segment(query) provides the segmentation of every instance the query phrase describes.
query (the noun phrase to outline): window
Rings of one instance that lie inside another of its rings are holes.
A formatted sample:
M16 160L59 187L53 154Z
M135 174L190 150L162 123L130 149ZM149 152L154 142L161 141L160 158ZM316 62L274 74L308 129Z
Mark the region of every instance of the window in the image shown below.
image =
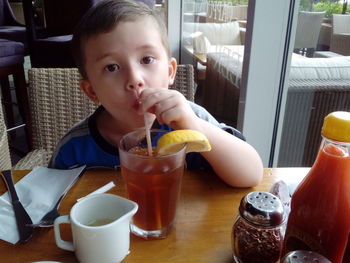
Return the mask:
M342 32L339 27L335 26L335 15L331 14L332 20L327 17L327 9L322 20L319 33L315 47L296 47L299 11L310 12L305 9L299 8L299 1L259 0L249 0L248 7L244 47L244 52L241 56L229 54L226 50L216 48L205 54L208 61L206 65L199 63L200 56L194 57L195 52L186 50L185 45L197 44L201 55L208 47L212 48L212 44L208 36L209 44L202 39L205 32L198 30L210 23L223 24L232 22L225 20L229 11L218 16L216 7L210 12L210 1L192 1L192 5L187 1L182 2L188 4L186 8L180 4L180 13L185 15L174 21L182 25L182 38L179 37L177 49L180 63L193 63L197 68L198 95L200 99L202 87L217 90L211 94L218 95L217 89L223 87L225 83L232 88L237 85L236 101L229 99L227 103L220 103L216 102L210 105L216 107L217 112L211 112L220 120L218 113L223 112L236 116L235 124L246 135L247 141L257 149L261 156L265 166L310 166L313 162L318 148L320 137L320 126L325 115L334 110L350 110L350 81L349 54L332 43L332 39L338 39ZM209 58L224 55L213 64L220 68L215 73L219 79L214 80L209 86L205 86L211 70ZM319 7L326 2L313 1L313 8ZM221 6L236 6L228 1L220 2ZM205 66L205 76L201 75L202 66ZM343 14L339 19L346 19L349 15ZM226 90L221 96L225 99L228 95ZM236 104L237 115L231 107ZM216 40L223 40L216 32ZM193 31L187 30L190 26L194 27ZM321 12L312 8L311 12ZM342 47L349 48L350 43ZM211 111L211 107L204 106ZM203 45L197 43L198 39ZM243 27L241 22L239 28Z

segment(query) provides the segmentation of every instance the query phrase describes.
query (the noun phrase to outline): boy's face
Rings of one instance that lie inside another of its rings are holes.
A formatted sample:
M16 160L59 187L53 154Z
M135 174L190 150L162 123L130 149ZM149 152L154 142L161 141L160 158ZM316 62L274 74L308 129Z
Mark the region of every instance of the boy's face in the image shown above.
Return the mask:
M112 31L95 36L90 38L83 44L85 57L85 68L87 75L87 79L81 81L80 86L89 98L95 102L100 102L116 121L123 122L136 127L144 126L143 117L137 114L137 99L144 89L151 88L167 89L173 82L176 71L176 59L167 57L167 53L162 43L158 27L153 18L147 17L141 17L134 21L120 22Z

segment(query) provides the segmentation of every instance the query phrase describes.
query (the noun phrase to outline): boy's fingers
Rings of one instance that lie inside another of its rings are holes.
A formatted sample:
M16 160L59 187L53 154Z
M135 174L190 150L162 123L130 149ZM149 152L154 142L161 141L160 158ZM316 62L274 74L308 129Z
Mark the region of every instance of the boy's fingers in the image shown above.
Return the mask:
M155 92L141 99L141 104L139 109L139 113L142 114L147 111L148 112L155 113L156 109L157 111L158 105L156 104L159 104L166 100L170 97L172 97L172 94L167 92L161 92L163 91L159 92Z
M153 105L152 107L147 110L147 112L155 114L156 112L157 105Z
M160 113L160 119L165 123L169 125L177 120L178 116L176 112L176 107L168 109L167 110Z

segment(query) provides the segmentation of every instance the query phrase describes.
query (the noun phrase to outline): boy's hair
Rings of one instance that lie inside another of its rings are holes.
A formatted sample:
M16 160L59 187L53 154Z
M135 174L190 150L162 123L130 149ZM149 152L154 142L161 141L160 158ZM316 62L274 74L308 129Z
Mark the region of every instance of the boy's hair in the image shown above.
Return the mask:
M77 26L73 35L72 44L72 50L75 61L80 73L85 80L87 76L85 68L85 57L83 45L89 38L102 33L107 33L115 28L115 26L122 22L134 21L141 17L152 17L158 26L162 42L163 45L169 57L171 56L167 34L167 30L162 17L155 10L140 2L136 2L136 0L102 0L88 10L86 14L82 18Z

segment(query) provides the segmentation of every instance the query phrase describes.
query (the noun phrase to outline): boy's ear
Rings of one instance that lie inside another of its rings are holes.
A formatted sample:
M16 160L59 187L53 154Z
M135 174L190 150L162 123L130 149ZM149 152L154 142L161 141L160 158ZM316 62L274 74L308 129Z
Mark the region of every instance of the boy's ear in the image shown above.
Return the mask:
M168 84L169 86L173 84L174 82L175 77L176 75L177 67L177 63L176 59L172 57L169 62L169 70L168 74L169 78L169 82Z
M86 95L89 99L95 103L99 103L99 100L92 86L88 80L82 79L84 80L80 80L80 88Z

